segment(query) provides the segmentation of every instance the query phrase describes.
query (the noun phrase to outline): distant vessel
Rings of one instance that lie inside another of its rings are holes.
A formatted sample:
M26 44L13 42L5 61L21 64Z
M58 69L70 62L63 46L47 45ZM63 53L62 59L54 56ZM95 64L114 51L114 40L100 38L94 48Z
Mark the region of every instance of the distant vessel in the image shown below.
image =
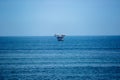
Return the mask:
M63 41L65 36L66 35L61 34L63 35L59 35L55 34L55 38L56 37L58 41Z

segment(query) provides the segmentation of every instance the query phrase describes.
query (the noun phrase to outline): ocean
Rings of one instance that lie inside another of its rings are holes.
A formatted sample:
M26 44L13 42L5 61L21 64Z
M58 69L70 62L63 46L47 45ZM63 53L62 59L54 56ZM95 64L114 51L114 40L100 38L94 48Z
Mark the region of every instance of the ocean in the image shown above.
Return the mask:
M0 80L120 80L120 36L66 36L63 41L57 41L57 39L53 36L35 36L33 37L26 36L22 37L0 37Z

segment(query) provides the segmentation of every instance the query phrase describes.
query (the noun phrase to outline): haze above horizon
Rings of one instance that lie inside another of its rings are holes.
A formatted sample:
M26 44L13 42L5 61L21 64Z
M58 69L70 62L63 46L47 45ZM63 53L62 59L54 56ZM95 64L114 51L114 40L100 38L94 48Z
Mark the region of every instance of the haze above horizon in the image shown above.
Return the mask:
M75 35L120 35L120 0L0 0L0 36L50 36L56 34Z

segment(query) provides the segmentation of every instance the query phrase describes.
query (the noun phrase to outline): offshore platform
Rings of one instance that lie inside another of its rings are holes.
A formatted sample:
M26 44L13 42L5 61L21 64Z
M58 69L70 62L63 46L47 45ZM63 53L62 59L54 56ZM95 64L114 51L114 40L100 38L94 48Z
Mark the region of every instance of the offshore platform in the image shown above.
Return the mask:
M65 36L66 35L60 34L62 35L55 34L55 38L56 37L58 41L63 41Z

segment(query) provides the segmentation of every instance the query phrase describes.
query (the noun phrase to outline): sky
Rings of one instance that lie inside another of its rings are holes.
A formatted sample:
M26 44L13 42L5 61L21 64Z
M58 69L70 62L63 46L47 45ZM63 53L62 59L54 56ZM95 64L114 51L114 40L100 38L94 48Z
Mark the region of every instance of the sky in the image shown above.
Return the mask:
M75 35L120 35L120 0L0 0L0 36L52 36L55 34Z

